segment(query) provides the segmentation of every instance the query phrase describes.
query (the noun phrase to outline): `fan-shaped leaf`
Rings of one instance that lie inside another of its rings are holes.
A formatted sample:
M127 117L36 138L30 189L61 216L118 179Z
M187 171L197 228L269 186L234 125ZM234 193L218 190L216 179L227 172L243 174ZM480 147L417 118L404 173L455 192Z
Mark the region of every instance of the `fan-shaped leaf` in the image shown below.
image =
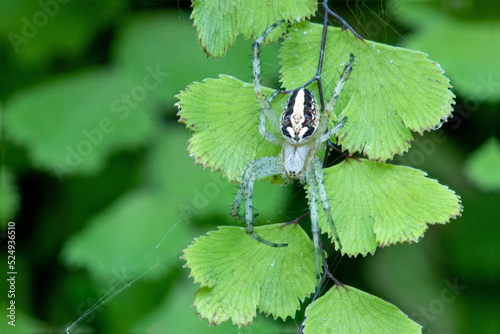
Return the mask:
M441 6L434 2L403 0L388 1L388 5L399 9L394 12L394 19L403 25L411 27L412 33L405 37L404 45L427 53L434 59L442 64L453 83L455 91L463 94L467 101L473 105L478 101L498 102L500 98L500 33L500 22L497 17L490 19L478 19L479 16L469 14L472 8L479 8L478 4L471 6L458 6L452 11L442 10ZM498 13L500 8L496 2L483 7L490 13ZM477 55L481 55L479 61ZM472 104L469 99L473 100Z
M383 246L400 242L416 242L423 236L428 224L445 223L461 214L460 198L451 190L441 185L436 180L425 178L426 174L419 170L408 167L391 165L362 159L358 161L351 159L345 162L324 170L324 181L332 208L331 213L342 244L342 253L355 256L359 254L374 253L377 246ZM323 211L319 208L321 230L332 236L332 230L325 217Z
M178 95L179 117L194 133L188 148L196 163L222 171L229 179L238 181L249 162L262 157L277 156L281 148L270 143L261 136L258 129L259 117L259 105L252 86L230 76L221 75L219 79L207 79L200 83L194 83ZM273 102L274 109L281 111L283 99L279 95ZM274 92L269 89L263 89L264 93L269 95ZM268 130L272 130L272 127L268 121L267 126Z
M220 227L218 231L211 232L195 241L189 248L185 249L183 257L187 262L185 266L191 269L191 276L203 287L197 292L194 304L202 318L208 319L209 323L219 324L231 318L234 325L246 325L251 323L256 314L256 307L260 311L284 319L289 316L294 317L295 312L300 306L300 302L314 291L316 282L313 245L307 234L298 226L288 226L281 228L282 224L256 227L255 232L264 239L275 242L288 243L287 247L274 248L263 244L250 237L242 227Z
M322 76L326 102L330 98L332 91L351 53L356 57L351 77L344 87L345 92L340 96L340 103L336 113L348 116L348 122L337 135L340 144L351 153L362 152L370 159L384 161L407 150L413 137L411 131L422 133L426 130L431 130L438 126L451 115L454 94L450 91L451 86L438 64L427 59L424 53L359 39L348 30L329 27L327 36ZM319 49L322 33L322 25L305 22L293 26L280 51L283 86L289 89L295 88L305 83L315 75L319 57Z
M234 0L195 0L193 3L193 11L192 16L200 38L200 42L208 56L219 57L223 56L226 52L234 43L237 35L242 34L247 38L252 38L261 34L270 26L281 19L292 21L311 16L315 11L317 7L317 1L311 0L280 0L274 1L260 0L256 1ZM268 41L275 41L284 32L285 26L276 28L267 38Z
M390 333L399 334L421 333L421 326L410 319L395 306L381 299L349 286L339 287L335 286L329 290L326 294L318 299L307 307L304 333L332 333L355 334L361 333L386 334Z

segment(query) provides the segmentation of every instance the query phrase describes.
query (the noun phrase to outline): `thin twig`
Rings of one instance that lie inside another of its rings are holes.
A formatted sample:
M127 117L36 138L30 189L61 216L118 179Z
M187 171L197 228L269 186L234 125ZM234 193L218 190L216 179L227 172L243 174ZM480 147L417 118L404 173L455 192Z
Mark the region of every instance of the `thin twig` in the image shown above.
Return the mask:
M322 83L321 76L323 64L328 24L328 18L330 14L332 16L341 22L343 26L341 30L350 30L356 37L362 41L364 40L345 20L329 8L328 4L328 0L324 0L322 4L325 12L324 18L321 44L317 70L313 78L301 86L297 88L291 90L287 90L280 92L283 94L287 94L292 93L309 85L316 81L318 85L318 90L321 108L324 111L324 99L322 87Z
M323 3L323 7L325 10L325 14L329 14L324 16L327 17L328 15L332 15L333 16L343 24L343 30L350 30L356 37L362 41L364 41L364 40L348 23L341 17L330 9L327 3L328 3L328 0L324 0Z
M345 288L345 285L339 281L330 273L324 252L323 246L321 240L321 238L319 238L319 242L320 250L321 255L323 264L323 272L321 280L318 289L316 290L314 295L310 303L311 304L318 298L320 291L320 289L323 285L327 278L330 278L334 283L336 287L341 287ZM303 334L303 331L306 318L304 318L304 320L301 325L299 329L299 334Z
M289 225L293 224L297 225L300 220L301 220L310 214L310 211L307 211L306 213L295 219L291 221L283 223L283 225L279 228L282 228Z

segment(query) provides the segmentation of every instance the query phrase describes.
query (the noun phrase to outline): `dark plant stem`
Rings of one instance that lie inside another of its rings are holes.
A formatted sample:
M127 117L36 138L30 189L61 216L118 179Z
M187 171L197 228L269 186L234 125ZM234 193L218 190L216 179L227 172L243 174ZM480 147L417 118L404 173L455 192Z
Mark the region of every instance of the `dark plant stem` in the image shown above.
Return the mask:
M330 278L334 283L336 288L341 287L347 289L344 284L339 281L330 273L324 252L321 240L321 238L319 238L319 243L323 266L323 272L321 280L318 288L315 292L310 304L311 304L318 298L321 288L325 282L327 278ZM303 334L304 325L306 317L304 320L299 329L299 334Z
M291 221L283 223L284 224L280 227L282 228L289 225L293 224L297 225L299 222L301 220L310 214L310 211L307 211L306 213L295 219Z
M301 86L295 89L281 92L283 94L288 94L305 87L316 81L318 84L318 88L321 110L325 108L321 76L323 64L328 26L328 19L330 15L342 23L342 30L350 30L356 37L362 41L365 41L360 35L356 33L352 27L342 18L330 9L328 5L328 0L323 0L322 5L324 9L325 13L323 24L322 38L317 70L313 78ZM327 279L330 278L334 283L336 287L345 287L342 283L337 280L329 271L321 239L319 239L319 243L323 266L323 273L317 290L316 290L311 302L312 304L318 297L322 287ZM326 167L327 161L330 153L332 149L337 151L346 157L346 161L350 158L348 155L338 149L328 139L324 158L323 161L323 167ZM296 219L289 222L284 223L282 227L292 224L299 224L297 223L311 213L309 211ZM304 327L304 321L299 329L299 333L302 334Z
M318 65L316 73L313 78L301 86L292 90L284 91L280 92L283 94L288 94L298 90L307 86L316 81L318 85L319 99L320 99L321 109L324 110L324 98L323 94L321 76L323 64L324 54L326 42L327 31L328 25L328 19L330 15L342 23L342 30L350 30L356 37L362 41L364 40L344 19L330 9L328 5L328 0L324 0L322 4L325 12L323 24L322 38L321 43Z

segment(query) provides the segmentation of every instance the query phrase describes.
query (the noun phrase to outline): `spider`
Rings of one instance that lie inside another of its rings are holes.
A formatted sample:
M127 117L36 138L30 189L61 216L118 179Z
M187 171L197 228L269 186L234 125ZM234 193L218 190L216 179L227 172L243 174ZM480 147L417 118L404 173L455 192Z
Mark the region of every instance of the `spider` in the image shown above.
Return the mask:
M264 244L274 247L284 247L288 244L277 244L264 239L253 232L253 217L252 206L253 184L256 179L279 174L288 182L295 180L308 184L310 200L310 215L315 256L316 273L319 282L320 268L319 258L320 240L320 232L318 220L318 201L320 201L323 209L332 228L338 250L342 247L330 213L330 206L323 179L323 163L315 154L321 149L322 145L343 127L347 120L346 116L332 128L328 130L328 124L337 99L351 72L354 59L352 54L335 87L331 98L321 114L315 98L311 92L303 87L293 91L289 98L279 120L270 103L279 90L268 99L262 92L259 55L260 51L260 46L266 36L278 25L285 21L281 20L270 26L252 45L253 53L253 83L255 93L260 105L260 113L259 132L266 140L281 147L281 154L276 157L264 157L250 162L243 173L239 189L231 211L231 217L245 219L247 232L251 237ZM281 138L266 130L266 116L272 125L281 136ZM239 210L244 198L245 200L245 216L239 216Z

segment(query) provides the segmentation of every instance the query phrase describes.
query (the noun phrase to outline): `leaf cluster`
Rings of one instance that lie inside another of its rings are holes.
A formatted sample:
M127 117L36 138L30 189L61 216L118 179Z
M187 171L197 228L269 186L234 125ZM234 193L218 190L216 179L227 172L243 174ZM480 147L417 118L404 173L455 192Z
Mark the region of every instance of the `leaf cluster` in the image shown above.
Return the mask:
M328 26L322 78L324 96L329 97L350 53L356 56L353 72L339 99L340 103L334 111L337 117L348 116L348 122L336 136L337 143L349 154L361 153L369 159L351 159L324 170L324 179L335 224L343 244L342 253L352 256L374 253L377 247L403 242L416 242L422 237L429 224L445 223L461 214L462 209L460 199L453 191L426 176L424 172L408 167L385 164L397 154L401 155L410 147L414 132L422 134L440 127L451 115L454 99L449 82L440 66L421 52L395 47L357 38L351 31ZM273 249L257 243L247 236L241 228L234 228L232 238L226 228L197 239L185 252L183 257L195 280L202 285L194 304L201 316L216 324L232 319L234 324L247 326L255 315L255 308L274 317L287 318L300 308L298 304L285 313L273 302L276 297L283 305L289 298L302 300L315 289L302 283L303 290L293 292L293 288L307 276L313 280L314 273L304 269L303 257L293 257L295 249L310 249L310 240L288 240L289 234L275 225L269 225L258 230L263 235L272 230L276 234L265 238L292 245L281 249ZM179 117L193 133L188 149L197 163L220 171L231 180L239 181L246 166L250 161L267 156L277 156L280 149L263 139L258 133L259 106L251 85L225 74L216 79L207 79L190 85L178 95ZM389 304L348 286L335 288L307 307L304 332L317 333L336 328L341 332L349 332L360 321L382 332L419 332L421 328ZM315 75L322 35L322 25L304 21L291 24L280 47L281 85L284 90L296 89ZM203 26L198 26L201 43L218 56L225 51L218 39L203 33ZM321 231L332 237L332 231L324 214L320 214ZM195 6L194 16L212 15L208 8ZM284 104L283 95L272 102L278 116ZM333 317L327 313L340 307L349 310ZM380 305L387 305L387 312L375 312ZM265 94L271 94L273 89L264 88ZM316 83L308 89L317 92ZM366 315L360 311L366 308L370 310ZM289 282L287 277L295 277L295 281ZM325 323L320 319L332 319Z

